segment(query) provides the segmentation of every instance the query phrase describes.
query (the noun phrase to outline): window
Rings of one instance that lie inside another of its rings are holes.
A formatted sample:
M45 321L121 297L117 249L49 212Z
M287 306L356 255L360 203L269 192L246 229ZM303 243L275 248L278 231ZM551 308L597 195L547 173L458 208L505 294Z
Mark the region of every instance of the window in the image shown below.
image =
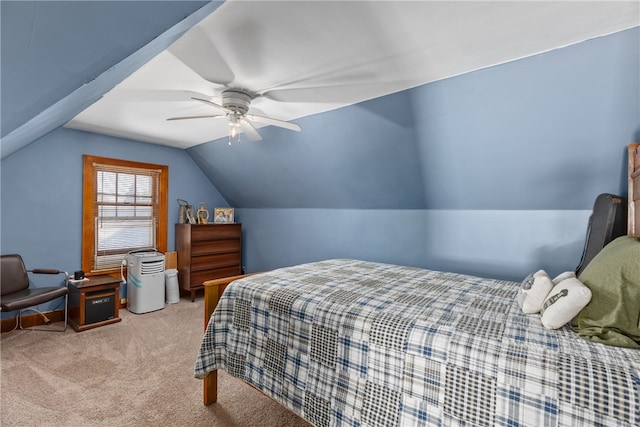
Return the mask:
M166 166L84 155L83 210L83 233L82 266L85 272L108 273L119 269L124 255L133 250L152 248L165 253L167 244L167 207L168 167Z

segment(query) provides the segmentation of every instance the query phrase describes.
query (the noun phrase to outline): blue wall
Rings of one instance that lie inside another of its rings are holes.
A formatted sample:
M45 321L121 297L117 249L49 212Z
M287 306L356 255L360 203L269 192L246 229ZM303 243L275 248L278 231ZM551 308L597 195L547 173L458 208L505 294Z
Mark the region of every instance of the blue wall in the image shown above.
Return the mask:
M301 133L273 127L264 127L259 130L264 140L259 142L244 141L229 145L225 139L199 145L187 150L232 206L243 208L320 208L343 209L418 209L426 207L423 185L423 173L412 115L410 93L406 91L298 120L302 127Z
M530 272L541 268L554 275L577 267L582 252L590 210L557 211L535 210L502 211L486 210L384 210L329 209L238 209L236 213L237 221L243 223L244 237L244 260L248 271L263 271L282 266L331 258L353 258L392 263L520 281Z
M184 150L121 139L84 132L60 128L2 160L0 171L1 177L1 187L0 249L2 254L21 253L27 268L56 268L71 272L81 269L82 221L82 198L83 154L88 154L165 165L169 165L169 186L168 249L173 250L175 246L174 224L178 221L177 197L196 205L203 200L210 209L216 206L229 206L224 199Z
M640 28L627 31L423 86L411 92L428 208L440 209L553 209L590 209L596 196L602 192L626 193L626 145L640 139Z

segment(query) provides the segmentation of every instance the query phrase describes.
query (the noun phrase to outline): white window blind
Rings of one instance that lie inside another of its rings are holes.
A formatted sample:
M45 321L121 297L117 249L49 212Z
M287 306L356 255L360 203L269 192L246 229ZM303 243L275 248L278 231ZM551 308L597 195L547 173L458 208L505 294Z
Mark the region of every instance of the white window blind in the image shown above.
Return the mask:
M134 250L157 247L156 241L160 203L159 190L159 177L162 170L126 167L94 163L93 167L95 174L93 217L95 230L94 255L94 271L118 268L125 254Z

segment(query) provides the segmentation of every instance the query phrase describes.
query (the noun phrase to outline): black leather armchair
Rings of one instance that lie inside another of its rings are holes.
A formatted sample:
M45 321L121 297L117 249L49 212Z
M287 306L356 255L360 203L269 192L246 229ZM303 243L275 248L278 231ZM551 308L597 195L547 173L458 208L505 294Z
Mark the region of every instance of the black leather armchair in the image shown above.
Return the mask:
M65 331L67 327L68 289L69 278L68 274L64 271L53 269L39 269L27 270L20 255L14 254L1 256L0 273L0 311L5 312L18 310L18 325L20 329L24 329L22 325L22 314L23 310L57 298L64 297L64 325L63 329L38 329L46 331L57 331L61 332ZM30 287L30 282L28 273L37 274L47 274L52 275L65 274L65 279L64 286L37 287Z

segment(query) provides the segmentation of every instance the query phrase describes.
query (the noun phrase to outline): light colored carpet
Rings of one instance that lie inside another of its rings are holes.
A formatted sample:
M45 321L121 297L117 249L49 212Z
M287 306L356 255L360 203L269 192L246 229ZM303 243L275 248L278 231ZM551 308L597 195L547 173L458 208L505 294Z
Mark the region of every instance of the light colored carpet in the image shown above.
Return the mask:
M0 418L2 426L221 426L310 426L305 421L244 383L220 372L218 402L206 408L202 403L202 381L193 378L193 369L203 329L203 297L193 302L185 298L156 312L137 315L124 310L120 311L121 322L77 333L70 326L65 333L21 331L3 334L0 342L1 388Z

